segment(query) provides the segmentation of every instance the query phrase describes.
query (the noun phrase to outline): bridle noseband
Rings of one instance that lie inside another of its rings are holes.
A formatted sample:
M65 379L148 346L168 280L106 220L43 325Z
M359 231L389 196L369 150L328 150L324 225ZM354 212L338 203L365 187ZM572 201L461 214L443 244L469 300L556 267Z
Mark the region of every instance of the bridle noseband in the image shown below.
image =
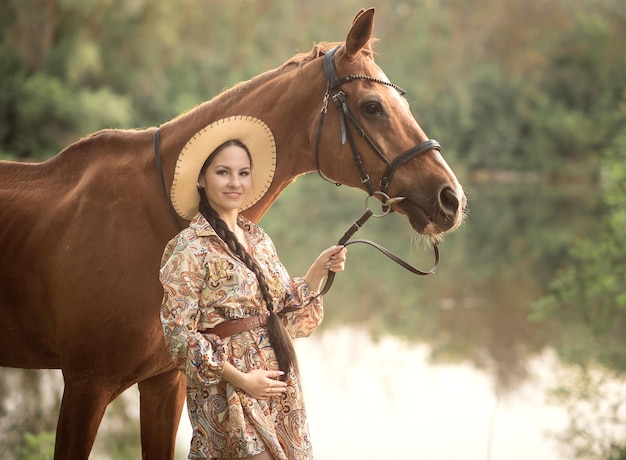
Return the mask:
M402 95L406 93L404 89L392 83L369 76L363 75L348 75L338 79L333 57L339 46L336 46L325 54L323 62L324 73L327 81L327 85L319 120L315 149L315 160L318 173L323 179L337 185L341 185L328 177L320 170L319 151L319 146L324 119L327 111L328 101L331 97L337 110L341 131L341 141L342 145L349 142L355 164L359 172L362 181L370 196L375 195L375 190L372 184L370 175L366 171L347 121L351 123L370 148L386 164L386 169L381 178L378 190L387 196L390 183L395 172L398 168L417 156L432 150L441 150L440 144L435 140L429 139L408 150L390 162L384 154L378 147L355 118L347 103L347 96L341 89L341 85L357 80L364 80L388 86L395 89Z

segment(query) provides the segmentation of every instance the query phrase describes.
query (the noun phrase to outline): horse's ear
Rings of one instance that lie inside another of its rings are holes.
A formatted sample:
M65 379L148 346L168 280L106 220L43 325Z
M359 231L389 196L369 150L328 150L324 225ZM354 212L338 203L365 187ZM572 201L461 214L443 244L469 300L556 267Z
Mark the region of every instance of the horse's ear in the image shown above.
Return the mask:
M366 10L362 9L358 12L354 19L350 30L346 39L345 50L346 57L351 57L355 55L366 45L368 44L374 28L374 18L375 8L372 7Z

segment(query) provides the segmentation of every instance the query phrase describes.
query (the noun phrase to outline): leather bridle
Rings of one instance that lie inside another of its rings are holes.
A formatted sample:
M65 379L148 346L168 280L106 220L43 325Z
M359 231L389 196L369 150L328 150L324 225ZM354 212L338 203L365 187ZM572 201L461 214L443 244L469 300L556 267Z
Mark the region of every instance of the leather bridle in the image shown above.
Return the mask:
M370 196L376 194L369 175L366 171L352 133L347 122L349 121L371 149L386 165L386 169L380 180L379 191L386 195L393 176L397 169L412 159L431 150L441 150L440 144L436 140L430 139L423 142L410 149L390 162L354 116L347 103L347 95L340 89L343 84L358 80L365 80L395 88L402 96L406 93L404 89L392 83L369 76L363 75L348 75L338 79L333 57L339 46L336 46L325 54L323 62L324 73L327 81L327 85L318 126L315 148L315 160L318 173L323 179L337 185L340 185L326 176L320 169L319 150L322 128L328 105L328 101L331 97L337 110L341 131L341 140L342 146L349 142L355 164L361 177L361 181L366 188Z
M370 197L375 196L381 200L384 213L376 214L370 209L366 199L366 211L348 230L338 242L339 246L345 246L355 243L364 243L374 247L398 264L417 275L428 275L434 273L439 263L439 250L436 240L431 241L436 259L431 269L427 271L417 269L383 247L369 240L350 240L354 233L359 230L370 217L382 217L393 211L391 205L405 199L404 197L388 197L388 189L394 174L397 169L412 159L431 150L441 150L440 144L435 140L429 139L408 150L390 162L354 116L347 103L347 96L341 89L341 85L357 80L364 80L388 86L395 89L402 95L406 93L402 88L392 83L366 75L348 75L338 79L333 57L339 46L335 46L324 55L323 66L327 84L319 120L315 145L315 160L317 172L323 179L336 185L342 185L327 176L321 171L319 157L319 148L323 125L328 106L328 100L332 98L337 111L341 132L341 141L342 145L349 143L354 162L360 175L361 179ZM375 190L370 177L365 168L347 121L351 123L354 128L380 160L385 163L386 169L380 179L379 190ZM325 283L319 295L327 293L333 283L335 272L329 272Z

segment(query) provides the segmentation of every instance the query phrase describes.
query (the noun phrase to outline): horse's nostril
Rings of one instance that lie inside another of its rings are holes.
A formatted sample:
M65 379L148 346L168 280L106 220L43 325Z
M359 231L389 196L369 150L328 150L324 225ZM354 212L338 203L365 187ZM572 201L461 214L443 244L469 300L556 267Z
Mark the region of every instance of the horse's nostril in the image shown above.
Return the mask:
M456 216L459 206L459 200L455 192L450 187L446 187L441 190L439 196L439 200L442 211L447 215L451 217Z

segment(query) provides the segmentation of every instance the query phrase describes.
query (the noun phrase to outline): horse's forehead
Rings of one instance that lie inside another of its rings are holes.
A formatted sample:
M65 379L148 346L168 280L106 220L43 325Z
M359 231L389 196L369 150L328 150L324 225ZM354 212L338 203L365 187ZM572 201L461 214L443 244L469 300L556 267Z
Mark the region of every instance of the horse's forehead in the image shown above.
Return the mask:
M360 59L355 60L355 64L360 67L362 71L380 74L382 72L383 72L379 65L375 62L374 57L370 55L362 53L360 56Z
M386 74L385 73L382 68L381 68L377 65L375 63L372 69L372 72L375 73L374 77L378 78L384 81L389 81Z

